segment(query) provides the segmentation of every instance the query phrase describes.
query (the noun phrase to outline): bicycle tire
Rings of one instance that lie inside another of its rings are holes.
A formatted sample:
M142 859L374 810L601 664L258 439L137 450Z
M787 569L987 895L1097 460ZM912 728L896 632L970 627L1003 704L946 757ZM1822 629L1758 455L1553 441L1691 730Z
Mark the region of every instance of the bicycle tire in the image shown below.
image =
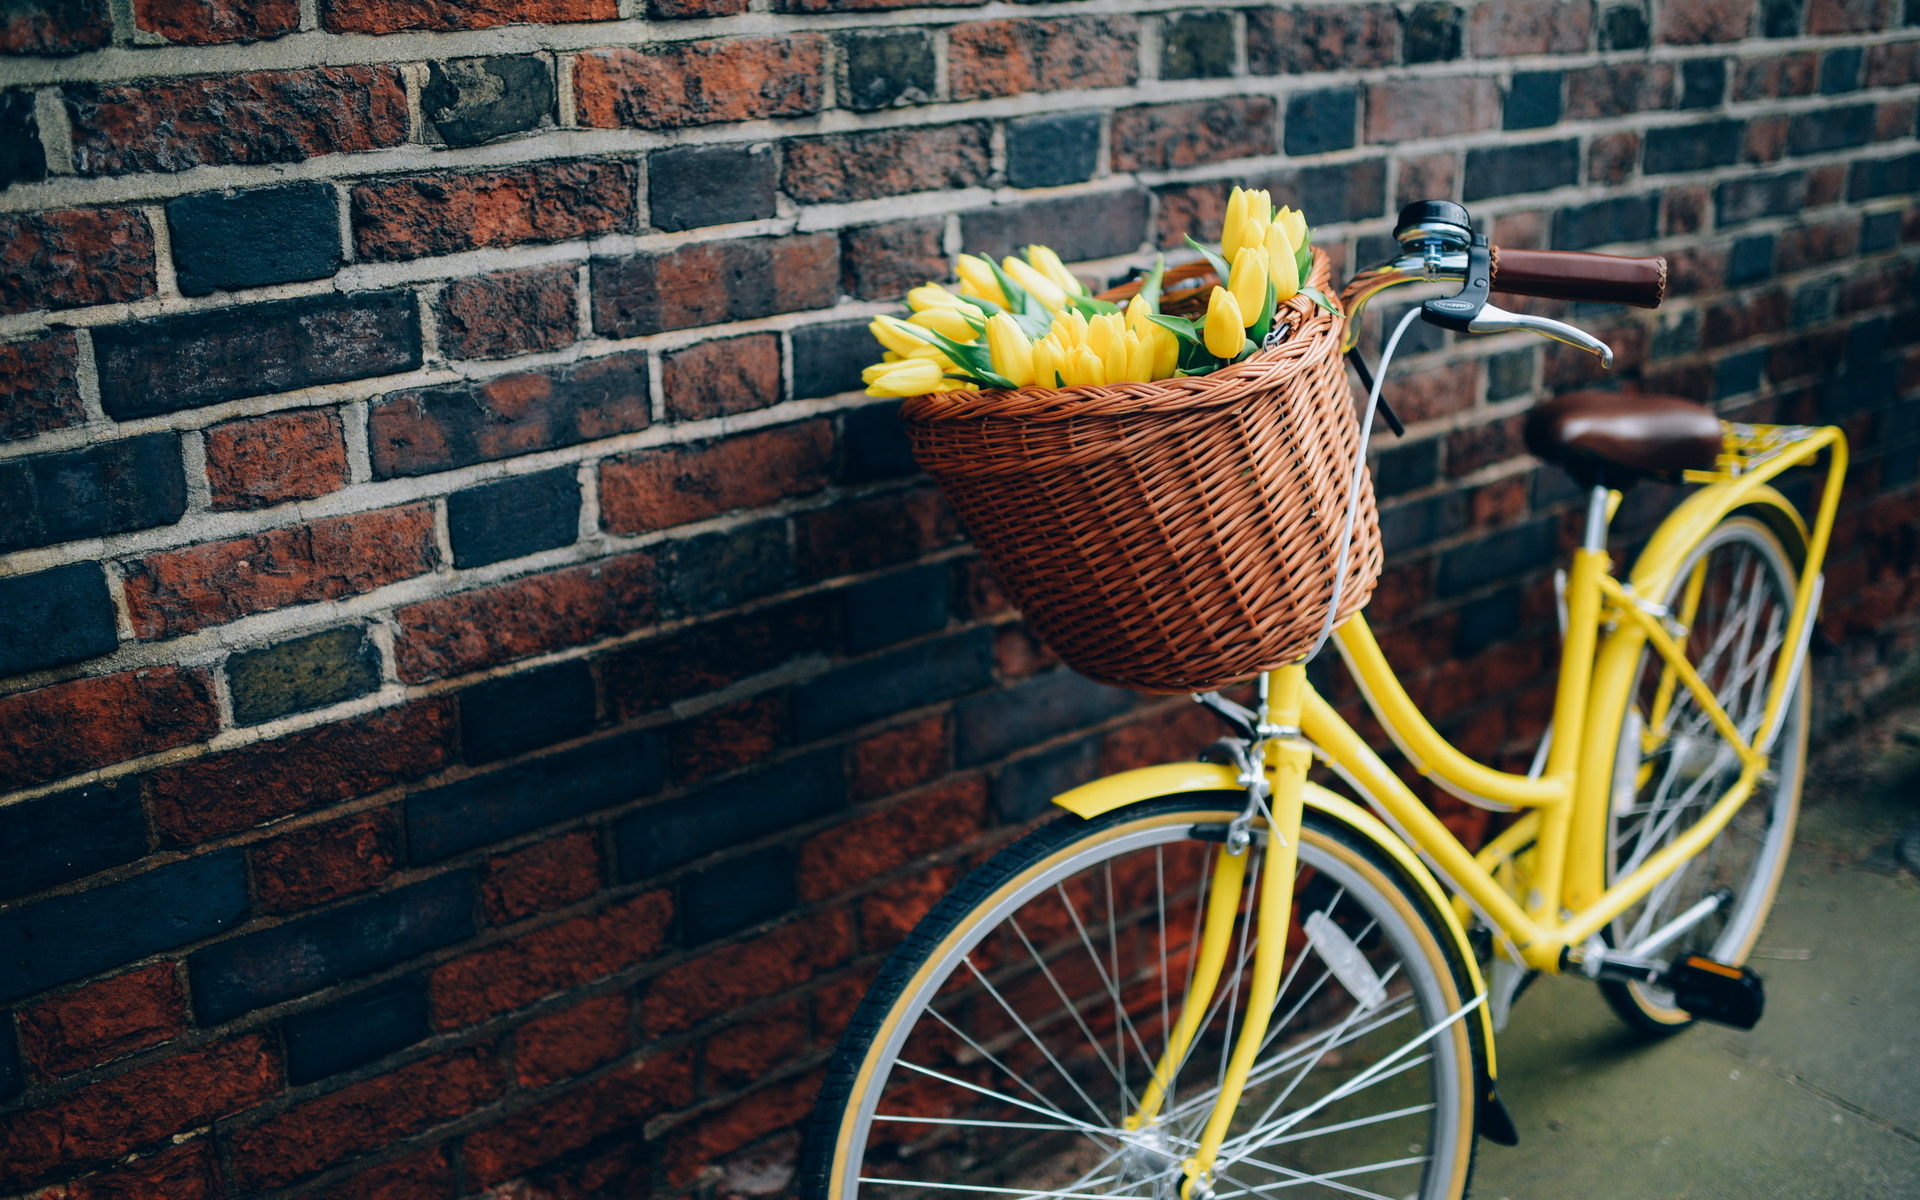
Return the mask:
M1135 839L1168 836L1167 846L1192 840L1184 831L1177 840L1163 832L1225 822L1238 812L1243 800L1237 793L1198 793L1144 802L1092 820L1064 816L1005 848L944 897L888 959L855 1014L828 1069L795 1185L801 1200L843 1200L904 1189L860 1182L869 1153L879 1154L868 1139L878 1098L890 1086L900 1051L915 1035L904 1023L921 1020L912 1007L943 993L960 969L953 953L965 958L1010 924L1027 940L1017 921L993 915L1013 896L1058 872L1071 879L1090 866L1118 861L1119 851L1102 860L1097 851ZM1400 866L1355 829L1310 808L1302 820L1300 861L1341 888L1323 909L1337 921L1354 922L1344 904L1380 907L1385 917L1376 942L1414 953L1425 976L1407 985L1409 997L1425 988L1432 996L1414 1001L1424 1024L1440 1004L1458 1009L1471 992L1467 969L1439 914ZM1478 1020L1456 1019L1431 1037L1433 1110L1428 1144L1435 1146L1418 1188L1424 1200L1450 1200L1467 1194L1475 1145L1474 1081L1482 1077L1485 1059ZM1047 1196L1048 1190L1024 1184L1003 1192ZM942 1179L931 1189L985 1187ZM1115 1036L1125 1022L1115 988ZM1006 1168L1016 1160L1011 1155L993 1158L991 1168ZM1155 1197L1176 1194L1161 1177ZM1277 1009L1286 1009L1290 992L1283 989ZM1163 964L1167 934L1161 917ZM1222 1183L1222 1198L1236 1190ZM1252 1088L1242 1113L1255 1101Z

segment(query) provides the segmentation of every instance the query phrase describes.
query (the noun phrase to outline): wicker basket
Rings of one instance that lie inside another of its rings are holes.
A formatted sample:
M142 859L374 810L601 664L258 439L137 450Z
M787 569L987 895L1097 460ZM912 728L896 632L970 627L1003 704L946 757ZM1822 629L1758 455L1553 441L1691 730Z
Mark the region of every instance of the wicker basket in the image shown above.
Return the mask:
M1299 295L1275 317L1295 327L1282 344L1208 376L1098 387L949 393L912 398L902 407L916 459L934 478L1038 635L1070 666L1096 680L1150 692L1204 691L1295 660L1312 648L1332 595L1337 547L1358 440L1358 427L1338 347L1345 322ZM1350 564L1340 603L1340 620L1364 606L1380 573L1380 543L1371 481L1364 473ZM1328 259L1316 249L1309 283L1328 293ZM1137 284L1106 294L1123 299Z

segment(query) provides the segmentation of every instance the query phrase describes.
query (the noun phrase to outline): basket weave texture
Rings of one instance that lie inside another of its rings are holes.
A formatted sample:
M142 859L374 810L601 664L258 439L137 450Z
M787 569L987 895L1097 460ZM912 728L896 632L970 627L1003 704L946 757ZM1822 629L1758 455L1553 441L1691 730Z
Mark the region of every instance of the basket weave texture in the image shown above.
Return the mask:
M1286 341L1211 375L1110 386L944 393L908 399L902 409L917 462L934 478L1038 635L1070 666L1093 679L1147 692L1205 691L1296 660L1310 649L1328 612L1359 431L1339 346L1346 321L1299 295L1282 305L1274 321L1294 325ZM1364 606L1382 569L1372 481L1363 471L1351 557L1338 620ZM1329 260L1316 249L1308 282L1328 294ZM1125 298L1136 284L1105 297Z

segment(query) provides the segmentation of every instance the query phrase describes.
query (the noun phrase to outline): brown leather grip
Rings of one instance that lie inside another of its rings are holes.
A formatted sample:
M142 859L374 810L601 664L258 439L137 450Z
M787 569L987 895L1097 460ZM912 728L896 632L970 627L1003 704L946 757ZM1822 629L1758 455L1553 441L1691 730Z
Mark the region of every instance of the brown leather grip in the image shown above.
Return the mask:
M1663 300L1667 281L1667 260L1663 257L1638 258L1578 252L1491 248L1491 291L1575 301L1624 304L1645 308L1657 308Z

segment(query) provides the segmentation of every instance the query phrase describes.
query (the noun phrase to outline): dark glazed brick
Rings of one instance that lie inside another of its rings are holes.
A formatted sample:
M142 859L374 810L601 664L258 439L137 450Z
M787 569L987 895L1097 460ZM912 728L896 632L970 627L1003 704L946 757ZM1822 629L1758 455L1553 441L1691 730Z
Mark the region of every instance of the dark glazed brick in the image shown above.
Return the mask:
M1649 42L1649 29L1644 5L1639 2L1609 7L1603 14L1600 27L1600 43L1603 50L1631 50L1647 48Z
M1746 128L1744 121L1720 120L1680 126L1661 127L1646 132L1642 168L1649 174L1658 174L1699 171L1732 164L1738 159Z
M1510 587L1469 602L1460 608L1452 646L1454 656L1462 659L1471 658L1486 649L1510 638L1521 628L1519 587Z
M1016 760L1004 768L994 786L993 794L995 810L1004 822L1023 823L1056 811L1050 798L1089 781L1099 773L1098 746L1094 739L1084 739Z
M1287 203L1311 215L1313 221L1326 224L1360 220L1381 215L1386 212L1386 179L1385 160L1376 158L1341 164L1313 166L1270 174L1253 181L1251 185L1271 189L1276 204Z
M609 739L410 796L405 803L410 859L416 864L430 863L570 817L607 807L658 791L664 779L664 758L656 736L645 731Z
M1835 95L1850 92L1858 88L1863 55L1860 46L1837 48L1824 54L1820 60L1818 88L1821 95Z
M1805 4L1805 0L1760 0L1760 23L1763 36L1769 38L1789 38L1798 36L1801 28Z
M1581 250L1617 242L1643 241L1653 237L1656 227L1659 196L1655 195L1620 197L1562 210L1554 217L1554 249Z
M1399 13L1384 4L1345 3L1293 8L1258 8L1247 10L1249 67L1252 73L1263 75L1353 70L1392 65L1398 58L1401 21Z
M973 253L1000 256L1035 242L1052 246L1063 259L1070 262L1109 257L1137 250L1147 234L1148 203L1145 191L1124 191L1041 201L976 210L962 215L963 244Z
M689 875L681 884L682 935L685 945L696 946L777 917L793 908L796 899L793 850L777 845Z
M159 318L94 330L102 402L109 416L123 420L201 407L239 398L399 372L421 365L420 323L411 291L320 296Z
M448 524L456 567L471 568L572 544L577 538L581 487L574 469L559 468L466 489L448 496Z
M1387 507L1380 512L1380 524L1383 547L1387 554L1397 557L1422 549L1439 540L1462 531L1469 524L1466 500L1462 493L1451 492Z
M1471 150L1467 153L1463 196L1468 203L1489 197L1549 190L1578 182L1580 154L1578 140L1568 140Z
M1503 128L1508 131L1548 127L1557 123L1561 118L1564 76L1563 72L1519 72L1514 75L1503 106Z
M480 683L459 694L463 755L468 763L483 764L582 735L593 726L595 717L595 688L591 672L585 660L575 660Z
M929 279L944 278L950 271L944 248L945 221L941 218L907 220L844 229L841 234L842 286L847 293L859 299L895 299ZM772 369L777 383L777 361Z
M330 1005L291 1016L284 1023L288 1083L296 1086L326 1078L385 1056L421 1040L430 1032L427 991L424 978L415 974L372 987Z
M486 382L394 392L372 404L369 419L369 441L375 478L413 476L585 442L645 428L651 418L645 353L633 352L586 360L546 371L497 376Z
M337 194L330 185L314 182L236 192L206 193L176 198L165 206L179 291L188 296L206 295L215 290L232 290L330 277L339 271L343 258Z
M648 186L651 224L663 230L678 231L703 226L764 219L775 214L778 165L770 143L746 146L678 147L654 152L648 159Z
M1721 104L1726 94L1727 68L1725 59L1689 60L1682 64L1682 86L1679 107L1686 110L1715 107Z
M669 589L677 614L692 615L723 609L782 590L793 580L794 570L786 520L775 519L689 538L672 543Z
M1861 161L1853 164L1850 170L1848 188L1848 199L1854 201L1920 190L1920 154L1907 154L1899 157Z
M455 872L309 917L216 944L192 954L188 960L195 1015L200 1024L209 1025L352 978L365 975L472 936L475 889L470 873Z
M1462 11L1454 4L1430 0L1415 6L1407 16L1404 37L1404 55L1406 63L1413 64L1454 60L1460 56L1462 45Z
M556 96L551 65L540 56L523 56L457 60L428 63L428 79L420 97L424 115L440 141L451 147L469 147L550 125Z
M30 90L19 89L0 92L0 188L19 182L37 181L46 177L46 163L35 111L34 93Z
M1017 189L1060 186L1090 179L1096 168L1103 115L1097 111L1038 115L1009 121L1005 131L1007 183Z
M940 563L889 574L848 588L843 595L843 625L848 652L862 653L941 629L948 622L952 581L949 565Z
M1799 211L1805 205L1807 180L1803 172L1766 176L1750 176L1728 181L1715 188L1716 221L1720 226L1725 227L1769 216L1786 215Z
M252 725L292 713L306 711L341 702L376 690L380 684L380 657L361 626L348 626L285 641L264 649L237 653L229 658L226 669L237 725Z
M103 573L97 563L76 563L33 574L0 578L0 678L82 661L112 652L118 645L117 623Z
M1862 255L1877 253L1899 245L1901 233L1901 214L1894 212L1868 214L1863 220L1860 235L1859 250Z
M1234 62L1233 16L1227 12L1181 13L1167 20L1162 33L1161 79L1225 78L1232 75Z
M993 637L991 629L981 629L879 655L817 678L796 689L793 706L796 736L805 741L859 725L886 715L975 691L990 684L993 662Z
M178 434L154 433L79 450L34 456L0 464L0 553L171 524L181 519L186 503L185 483Z
M723 848L756 839L827 814L845 804L845 789L841 751L837 747L783 762L774 768L627 814L614 826L622 879L631 882L689 862Z
M967 699L955 708L956 758L961 766L982 764L1043 740L1114 717L1130 708L1133 700L1128 692L1092 682L1070 671L1061 669L1023 681L1014 687Z
M1771 277L1773 270L1774 237L1770 234L1741 238L1729 250L1725 282L1730 287L1756 282Z
M1730 356L1720 361L1715 368L1715 399L1723 399L1752 392L1758 389L1769 352L1763 347Z
M72 331L60 331L0 344L0 440L18 440L85 422L86 416L77 381L78 342Z
M828 396L864 388L861 371L875 356L874 341L866 319L801 327L792 331L793 395L796 400Z
M1864 145L1873 140L1875 112L1875 106L1867 104L1827 109L1794 115L1789 127L1787 152L1794 155L1812 154Z
M874 111L903 103L926 103L934 97L936 86L936 66L930 36L923 30L896 31L865 31L842 34L840 40L845 67L845 86L842 92L842 105L856 111Z
M1442 439L1428 439L1415 443L1391 446L1376 453L1370 468L1376 495L1382 498L1389 498L1433 484L1439 476L1439 450Z
M782 191L801 204L848 203L917 192L976 187L989 182L991 127L985 122L872 130L787 141L783 147Z
M9 1001L218 933L245 920L248 909L244 861L238 850L227 850L190 859L83 892L0 913L0 1001Z
M813 308L829 307L837 301L840 272L837 235L827 233L700 242L618 259L595 259L592 265L593 327L605 336L622 338Z
M1485 362L1487 377L1487 399L1492 403L1530 393L1534 385L1534 352L1530 349L1519 349L1491 356Z
M743 616L706 623L670 636L658 638L616 651L600 660L611 710L618 720L643 715L685 697L709 692L769 670L802 655L828 652L832 647L833 623L829 600L823 596L812 596Z
M841 483L863 483L912 475L918 472L904 424L898 416L900 401L877 403L846 411L843 415L839 438L842 454Z
M1676 316L1664 316L1652 339L1648 357L1654 360L1668 359L1691 353L1699 349L1700 341L1700 322L1698 310L1690 309Z
M1556 548L1555 520L1549 517L1494 534L1448 551L1442 558L1437 583L1437 593L1443 597L1459 595L1500 579L1520 575L1550 564Z
M147 836L137 779L124 779L110 783L97 783L0 807L0 901L9 900L137 859L147 852Z
M10 1017L0 1021L0 1103L10 1099L23 1088L22 1073L13 1021Z
M1358 90L1354 88L1331 88L1292 94L1288 99L1284 129L1284 151L1290 156L1303 156L1348 149L1356 144L1358 113Z

